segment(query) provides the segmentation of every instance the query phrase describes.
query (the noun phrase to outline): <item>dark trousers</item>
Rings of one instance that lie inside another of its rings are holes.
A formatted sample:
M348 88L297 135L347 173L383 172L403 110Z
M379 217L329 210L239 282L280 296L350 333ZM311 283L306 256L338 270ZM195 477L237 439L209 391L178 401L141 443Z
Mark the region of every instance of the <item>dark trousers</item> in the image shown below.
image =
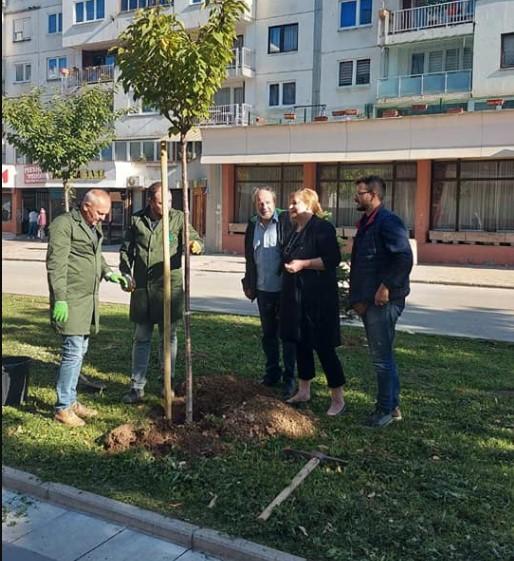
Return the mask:
M284 368L283 373L280 364L279 333L279 314L280 292L273 292L257 291L257 300L260 317L262 332L262 347L266 360L266 376L272 380L278 381L283 376L284 381L295 377L295 361L296 347L295 343L282 341L282 352Z
M312 380L315 376L315 372L314 351L316 351L326 377L329 388L337 388L343 386L346 382L342 366L340 361L333 346L318 345L314 346L307 340L304 339L296 344L296 354L299 378L303 380Z

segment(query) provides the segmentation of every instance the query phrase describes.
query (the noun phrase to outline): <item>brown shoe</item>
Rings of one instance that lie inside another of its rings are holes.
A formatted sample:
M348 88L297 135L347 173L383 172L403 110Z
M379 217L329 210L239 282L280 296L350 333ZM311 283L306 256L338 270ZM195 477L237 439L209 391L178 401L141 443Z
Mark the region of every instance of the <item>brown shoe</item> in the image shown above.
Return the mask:
M86 424L84 420L77 416L71 407L59 410L55 413L54 418L57 421L68 426L73 427L80 427Z
M391 414L393 421L401 421L402 419L402 414L399 407L397 406L391 413Z
M75 402L71 408L75 414L79 417L84 418L91 418L97 416L98 414L97 410L85 406L79 402Z

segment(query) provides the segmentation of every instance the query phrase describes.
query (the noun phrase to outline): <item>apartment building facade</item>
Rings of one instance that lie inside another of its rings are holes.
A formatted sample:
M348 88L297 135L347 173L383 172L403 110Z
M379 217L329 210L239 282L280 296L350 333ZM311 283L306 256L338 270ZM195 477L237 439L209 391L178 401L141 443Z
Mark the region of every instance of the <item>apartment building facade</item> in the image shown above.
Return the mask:
M258 184L270 184L277 190L279 206L286 206L290 191L302 186L315 187L340 234L351 244L357 217L353 200L353 180L362 174L379 173L388 183L386 204L402 216L410 231L419 262L489 263L514 265L514 57L514 2L503 0L456 0L447 2L428 0L342 0L330 2L303 1L257 4L255 26L256 72L246 87L249 119L243 126L213 126L202 129L203 163L209 165L209 190L218 195L208 200L207 230L217 236L209 242L217 249L241 253L246 220L252 211L251 192Z
M122 92L121 87L115 87L117 76L115 57L111 51L119 34L131 21L137 9L160 4L164 10L182 11L191 28L206 20L205 11L198 2L170 2L166 0L98 0L76 1L48 0L3 0L3 95L17 97L39 86L46 96L72 92L85 85L99 85L112 91L114 109L128 108L132 111L116 124L116 140L83 169L73 181L78 199L88 188L97 187L110 191L112 210L104 228L110 241L121 239L130 214L145 205L147 187L160 178L159 145L161 139L167 137L167 121L151 109ZM62 183L42 172L37 164L30 162L3 141L2 168L2 186L3 230L18 234L26 232L28 211L45 207L52 219L64 210ZM205 232L206 170L200 164L201 146L199 129L191 132L188 152L191 205L195 224L199 231ZM182 193L179 189L181 174L178 149L178 138L168 138L168 177L175 207L182 208Z
M352 199L353 180L363 173L383 174L389 187L386 204L400 214L408 226L420 262L446 262L514 264L514 126L514 2L509 0L299 0L253 0L238 28L233 60L207 120L192 136L192 198L210 250L242 253L245 223L252 210L251 190L265 183L276 188L279 206L287 206L288 193L302 186L315 187L341 235L350 241L357 218ZM36 64L30 72L48 87L51 73L67 67L66 77L54 82L56 87L70 88L78 81L109 81L116 77L115 62L107 52L131 19L135 8L147 7L154 0L97 0L61 2L47 0L38 11L40 35L38 50L17 42L4 46L4 67L8 95L18 95L28 87L22 64ZM164 120L139 105L137 112L117 124L117 140L90 169L104 169L103 181L86 180L81 187L94 183L111 190L125 210L142 204L145 186L158 177L155 142L166 133ZM13 20L27 17L32 1L9 2L4 12L4 42L24 27ZM191 29L206 20L201 1L177 0L165 9L174 10ZM34 184L23 183L18 165L14 168L14 186L34 191ZM121 108L132 101L117 91L114 105ZM172 185L178 176L178 165L169 166ZM62 28L58 39L49 31ZM51 194L58 187L44 183Z

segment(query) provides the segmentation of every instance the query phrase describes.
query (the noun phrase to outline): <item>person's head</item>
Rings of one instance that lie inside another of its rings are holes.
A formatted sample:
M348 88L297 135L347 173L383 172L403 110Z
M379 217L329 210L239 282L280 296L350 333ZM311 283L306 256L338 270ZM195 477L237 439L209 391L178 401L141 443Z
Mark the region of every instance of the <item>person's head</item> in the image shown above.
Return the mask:
M162 186L161 182L153 182L148 188L148 205L150 209L152 215L157 218L161 219L163 214L162 199ZM171 191L168 191L169 200L168 205L171 209L172 195Z
M86 193L82 201L80 209L83 217L89 225L94 226L100 222L104 221L111 209L111 200L109 194L105 191L98 189L92 189Z
M322 209L319 200L318 194L313 189L305 188L291 193L289 201L289 210L290 216L293 220L300 216L305 214L316 215L322 215Z
M43 208L41 208L40 211L40 213L46 213L46 210Z
M276 206L276 196L274 191L270 187L264 186L256 189L254 193L254 197L255 207L258 214L263 220L270 220L275 212Z
M384 198L385 197L386 185L384 181L380 176L370 175L355 180L356 190L354 199L357 204L357 210L367 212L372 211L376 208L381 205Z

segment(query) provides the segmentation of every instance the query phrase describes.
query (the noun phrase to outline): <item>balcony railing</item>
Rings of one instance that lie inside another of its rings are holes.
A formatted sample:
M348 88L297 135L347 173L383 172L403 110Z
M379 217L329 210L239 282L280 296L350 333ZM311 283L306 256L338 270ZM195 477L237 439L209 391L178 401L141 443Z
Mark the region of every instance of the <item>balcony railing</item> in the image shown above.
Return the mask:
M201 123L201 126L242 126L250 124L250 116L251 106L245 103L241 104L220 105L212 107L209 111L209 117Z
M104 65L98 66L86 67L81 70L81 83L88 83L109 82L114 80L114 65Z
M464 92L471 91L472 70L461 70L455 71L431 73L416 75L399 76L379 79L377 97L380 98L394 98Z
M242 47L233 49L233 58L227 68L230 77L244 76L254 72L255 68L255 51L246 47Z
M59 71L64 88L73 88L81 86L83 84L89 84L107 82L112 82L114 79L115 65L111 64L81 68L75 67L68 69L62 69Z
M450 26L463 23L473 22L474 16L474 4L475 0L459 0L448 2L427 6L394 11L390 14L388 34L394 34L433 28Z

